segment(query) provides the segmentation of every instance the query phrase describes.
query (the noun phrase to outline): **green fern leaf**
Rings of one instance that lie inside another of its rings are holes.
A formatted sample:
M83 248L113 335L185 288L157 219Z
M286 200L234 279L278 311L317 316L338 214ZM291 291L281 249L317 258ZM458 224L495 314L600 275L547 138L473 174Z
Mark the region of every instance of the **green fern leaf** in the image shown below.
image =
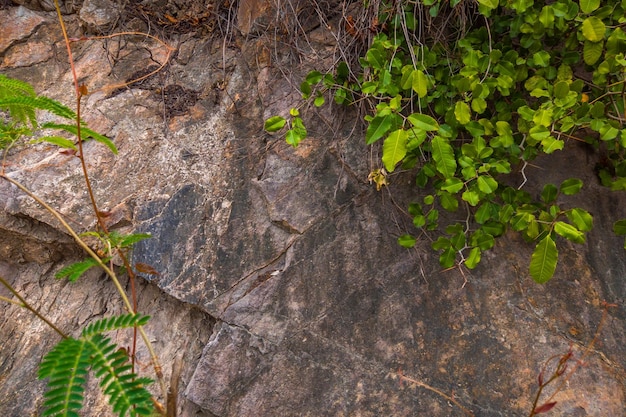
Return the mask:
M92 353L92 368L95 374L100 380L100 385L104 393L109 396L109 400L114 412L123 417L128 413L130 416L151 415L152 403L151 394L143 387L153 382L147 378L138 378L134 373L130 372L132 368L128 363L128 359L125 352L121 350L107 338L99 334L85 339Z
M118 151L114 143L110 139L105 136L98 133L86 127L81 127L81 136L83 140L87 140L91 138L103 144L109 148L113 153L117 155ZM77 136L78 132L77 126L73 124L63 124L51 122L41 124L41 128L48 129L56 129L63 130Z
M135 314L124 314L124 315L109 317L97 320L91 323L82 330L82 337L90 337L103 332L125 328L128 328L136 326L141 326L146 324L150 318L150 316Z
M148 239L152 237L151 234L141 233L139 234L134 234L128 235L123 237L122 241L120 243L120 247L124 248L127 247L131 246L136 243L143 240Z
M61 278L67 277L69 281L74 282L83 274L88 270L93 267L98 265L98 263L94 258L88 258L83 261L74 263L63 268L55 274L55 277L60 279Z
M77 411L82 408L84 387L86 382L85 377L88 371L90 354L89 347L84 341L68 338L63 340L44 357L40 366L38 375L39 379L48 378L48 390L44 395L44 411L42 416L65 417L78 417Z
M45 136L32 142L33 143L38 143L45 142L67 149L71 149L75 150L77 149L73 141L63 137L57 136Z
M18 79L10 78L0 73L0 98L13 95L25 95L34 97L36 93L33 87L29 83L22 81Z

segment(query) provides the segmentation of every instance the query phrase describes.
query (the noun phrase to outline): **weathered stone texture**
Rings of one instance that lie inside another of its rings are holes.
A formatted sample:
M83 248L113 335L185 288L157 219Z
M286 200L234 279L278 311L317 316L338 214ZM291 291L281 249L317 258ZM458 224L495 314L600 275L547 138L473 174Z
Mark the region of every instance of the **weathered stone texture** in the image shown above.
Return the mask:
M85 121L115 141L120 153L115 157L103 145L88 141L85 150L97 200L112 213L108 221L116 230L150 232L154 237L138 244L132 259L152 266L159 275L144 274L138 286L140 311L154 316L146 328L161 357L167 378L175 357L184 357L178 408L180 416L462 416L464 411L435 391L448 394L478 417L529 415L540 369L550 358L574 350L576 371L557 395L554 416L617 416L626 414L626 279L626 261L622 240L611 234L612 221L624 217L625 197L602 189L593 173L594 157L569 143L566 157L557 153L527 169L529 191L538 192L547 176L554 184L576 175L584 180L586 195L558 201L563 207L577 204L594 213L595 228L584 246L559 242L560 261L555 278L543 287L533 283L526 271L532 248L515 234L504 236L475 271L442 271L426 236L415 250L399 248L395 238L413 228L402 208L415 198L411 173L392 177L390 187L379 192L366 181L372 158L358 131L351 136L354 115L347 115L336 132L314 117L309 117L310 137L296 150L262 131L264 116L287 112L300 96L273 67L294 62L274 55L272 39L225 42L174 33L167 42L177 49L165 70L141 82L109 89L163 63L168 49L150 41L131 39L124 45L92 40L74 45L79 75L93 93L83 99ZM0 186L0 270L30 302L66 330L76 332L91 320L123 311L112 285L95 271L73 284L53 279L54 272L81 256L79 250L51 216L4 181ZM0 55L3 73L33 82L38 90L72 106L71 79L53 14L15 7L0 11L11 24L0 28ZM0 325L0 414L13 417L41 413L43 382L35 380L37 363L59 338L19 306L2 303ZM7 172L63 212L80 231L94 225L77 160L44 144L9 151ZM85 415L109 415L102 397L90 395ZM46 37L56 46L56 55L30 55ZM265 9L257 2L241 1L239 13L257 3L250 33ZM137 355L142 371L150 372L144 348ZM79 35L80 20L68 15L70 31ZM618 304L602 320L602 301ZM130 343L128 334L120 332L114 338L125 347ZM398 380L398 370L419 384ZM312 46L331 53L328 42ZM291 64L290 69L301 74L307 69ZM322 113L326 120L340 114ZM594 346L587 349L600 327Z

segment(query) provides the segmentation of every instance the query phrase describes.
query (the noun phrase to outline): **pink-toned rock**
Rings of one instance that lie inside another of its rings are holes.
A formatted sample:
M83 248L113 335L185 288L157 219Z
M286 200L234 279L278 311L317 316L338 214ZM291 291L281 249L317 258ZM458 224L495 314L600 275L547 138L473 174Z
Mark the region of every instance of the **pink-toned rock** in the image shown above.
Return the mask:
M31 42L33 43L18 44L11 48L3 60L3 66L8 67L24 67L43 62L49 59L53 56L53 51L51 45L38 42Z
M4 10L0 10L0 21L3 23L0 26L0 53L4 53L14 42L21 40L31 35L46 19L45 17L21 6L16 8L11 8Z

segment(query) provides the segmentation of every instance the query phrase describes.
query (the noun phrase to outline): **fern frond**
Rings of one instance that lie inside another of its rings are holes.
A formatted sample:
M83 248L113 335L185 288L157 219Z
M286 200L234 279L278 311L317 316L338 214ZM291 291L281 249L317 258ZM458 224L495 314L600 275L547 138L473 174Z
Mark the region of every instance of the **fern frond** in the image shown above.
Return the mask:
M0 108L8 108L13 117L13 109L24 109L34 114L34 110L44 110L69 120L76 120L76 115L73 110L50 98L43 96L32 97L30 96L15 96L13 97L7 97L0 99Z
M61 147L61 148L77 150L76 146L75 146L74 142L66 138L58 136L45 136L31 142L33 143L38 143L45 142Z
M103 144L109 148L113 153L117 155L118 151L114 143L110 139L105 136L98 133L86 127L81 127L81 135L83 140L87 140L91 138ZM77 126L75 125L54 123L55 122L48 122L41 125L41 128L48 129L58 129L66 131L74 135L78 134Z
M152 236L151 234L147 233L140 233L138 234L131 234L123 237L123 238L120 244L120 247L125 248L131 246L140 241L151 238Z
M45 410L41 416L66 417L78 417L77 411L82 408L85 379L89 367L90 354L89 345L83 340L68 338L63 340L58 344L44 357L40 366L38 375L39 379L48 378L48 391L43 395L46 399L44 403Z
M124 315L109 317L97 320L91 323L83 329L81 336L84 337L90 337L96 335L96 334L119 329L145 325L150 318L150 316L138 314L124 314Z
M90 347L92 361L91 365L95 374L100 380L100 385L104 393L109 396L109 402L112 406L115 413L122 417L126 416L127 412L130 416L151 415L152 403L151 395L144 386L153 382L148 378L139 378L131 372L132 366L128 364L127 354L108 339L99 333L84 339Z
M26 95L35 97L36 93L33 87L29 83L22 81L18 79L10 78L0 73L0 98L8 96L17 95Z
M56 278L62 278L67 277L69 281L73 282L75 281L88 270L93 267L98 265L98 263L95 259L91 258L86 258L85 260L71 264L65 267L58 271L55 275Z

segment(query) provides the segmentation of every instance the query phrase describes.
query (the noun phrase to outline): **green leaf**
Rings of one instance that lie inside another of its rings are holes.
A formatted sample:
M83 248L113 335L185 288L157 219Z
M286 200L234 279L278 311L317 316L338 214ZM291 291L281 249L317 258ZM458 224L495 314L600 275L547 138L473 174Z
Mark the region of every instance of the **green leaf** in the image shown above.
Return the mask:
M569 83L566 81L559 81L554 85L554 89L553 91L554 97L558 99L565 99L570 91L569 87Z
M449 268L453 266L456 258L456 251L453 247L449 247L442 252L439 258L440 265L444 268Z
M55 277L59 279L62 278L67 277L69 281L73 282L75 281L88 270L94 266L98 266L98 262L92 258L88 258L83 261L74 263L63 268L56 273Z
M308 99L310 96L312 91L311 86L308 82L304 81L303 81L300 86L300 90L302 94L303 99Z
M495 179L490 176L482 175L478 177L477 182L480 191L486 194L490 194L494 192L498 187L498 183Z
M402 247L406 248L410 248L414 247L416 243L416 239L413 236L406 234L404 235L403 235L398 238L398 242Z
M481 252L480 248L476 247L475 247L470 250L470 252L465 260L465 266L466 266L470 269L474 269L479 263L481 259Z
M90 137L102 144L103 144L109 148L113 154L117 155L118 151L114 143L110 139L105 136L98 133L88 128L84 127L81 130L83 138L86 139Z
M323 76L319 71L315 70L313 70L307 74L306 79L305 77L306 82L310 84L310 85L314 85L318 83L322 80Z
M117 149L113 142L109 138L94 131L86 127L81 126L81 138L85 141L91 138L103 144L109 148L113 153L117 155ZM41 129L56 129L63 130L72 134L78 136L78 129L76 125L70 124L61 124L52 122L48 122L41 125Z
M99 334L83 338L91 353L91 363L94 373L99 380L103 393L107 395L114 412L123 417L129 411L135 407L131 415L151 415L153 407L151 394L144 388L153 381L147 378L139 378L131 372L132 366L128 364L128 357L124 350L120 349L107 338Z
M592 42L598 42L604 39L606 27L602 20L594 16L592 16L585 19L582 24L581 28L584 38Z
M366 59L372 68L380 70L384 69L385 65L385 60L382 54L379 50L374 48L370 48L366 54Z
M305 137L302 136L299 131L294 129L291 129L286 132L285 138L286 142L292 146L292 147L296 148L299 144Z
M420 215L415 215L413 219L413 223L416 228L420 228L424 226L426 223L426 218L424 215L418 214Z
M274 132L278 131L284 127L286 123L286 119L280 116L274 116L269 118L265 121L264 128L266 131L271 133Z
M369 124L366 131L366 141L367 145L372 144L381 138L391 129L395 115L391 114L388 114L384 116L377 116L372 119Z
M583 51L583 58L584 62L588 65L594 65L601 58L603 51L603 42L592 42L588 40L584 42Z
M562 183L560 187L560 192L566 195L573 195L578 193L582 187L584 183L579 179L574 179L576 178L572 179L568 179L562 182Z
M555 201L558 191L557 187L553 184L546 184L543 189L541 194L541 198L544 203L548 204L554 201Z
M588 14L589 14L596 10L600 5L600 0L580 0L580 8L583 13Z
M471 118L471 112L470 108L468 104L462 101L457 101L455 105L454 112L456 120L461 124L464 125L470 122Z
M435 136L431 142L433 159L435 160L436 168L446 179L454 176L457 165L453 149L446 139L440 136Z
M407 152L406 146L408 137L407 131L399 129L389 134L383 144L383 151L382 160L386 170L390 173L394 171L396 166L405 156Z
M539 242L535 248L531 258L530 269L530 275L536 282L542 284L550 280L554 274L556 268L558 256L558 251L555 243L550 234L548 234Z
M416 129L420 129L426 131L436 131L439 129L439 125L435 119L427 115L419 113L414 113L406 117L410 122Z
M457 210L459 205L458 202L457 198L453 195L449 193L444 191L440 191L439 194L440 203L441 205L445 210L449 212L453 212Z
M579 208L573 208L565 213L567 218L575 225L577 229L583 232L587 232L591 230L593 226L593 218L590 213L583 209Z
M553 7L551 5L547 5L542 8L542 9L539 15L539 20L545 29L546 28L553 28L554 26L555 15Z
M129 314L123 314L118 316L106 317L102 319L95 320L85 327L81 333L81 337L90 337L100 333L127 328L130 328L136 326L143 326L149 321L150 317L146 315L127 313Z
M482 229L478 229L472 236L470 240L471 245L475 246L479 248L483 251L490 249L495 245L495 239L493 235L482 230Z
M448 192L449 193L455 194L459 192L463 187L464 186L464 182L458 178L456 177L450 177L452 178L447 178L444 182L440 187L440 189Z
M557 150L562 150L564 146L564 141L560 139L555 138L550 135L541 140L541 142L543 151L547 154L550 154Z
M73 141L63 137L57 136L44 136L37 140L32 143L46 142L61 147L61 148L77 150L77 149Z
M472 206L476 206L479 202L480 198L479 194L475 191L471 190L466 190L462 195L462 199L467 202Z
M613 230L616 235L626 235L626 219L622 219L617 221L616 221L613 226Z
M414 70L412 78L412 87L415 92L419 98L423 98L427 95L428 89L428 79L424 73L420 70Z
M561 221L557 221L554 226L554 231L561 236L575 243L585 243L585 238L584 233L580 231L575 227L567 223Z
M478 0L479 4L485 7L490 10L493 10L497 8L499 3L499 1L497 0Z
M152 235L148 233L136 233L138 234L133 234L122 236L122 238L119 244L120 248L125 248L131 246L136 243L143 240L148 239L152 237Z
M86 382L85 376L88 371L91 352L88 345L81 340L66 338L57 344L42 360L38 374L39 379L49 378L47 391L44 395L45 400L42 416L78 416L78 412L82 407L84 387Z

